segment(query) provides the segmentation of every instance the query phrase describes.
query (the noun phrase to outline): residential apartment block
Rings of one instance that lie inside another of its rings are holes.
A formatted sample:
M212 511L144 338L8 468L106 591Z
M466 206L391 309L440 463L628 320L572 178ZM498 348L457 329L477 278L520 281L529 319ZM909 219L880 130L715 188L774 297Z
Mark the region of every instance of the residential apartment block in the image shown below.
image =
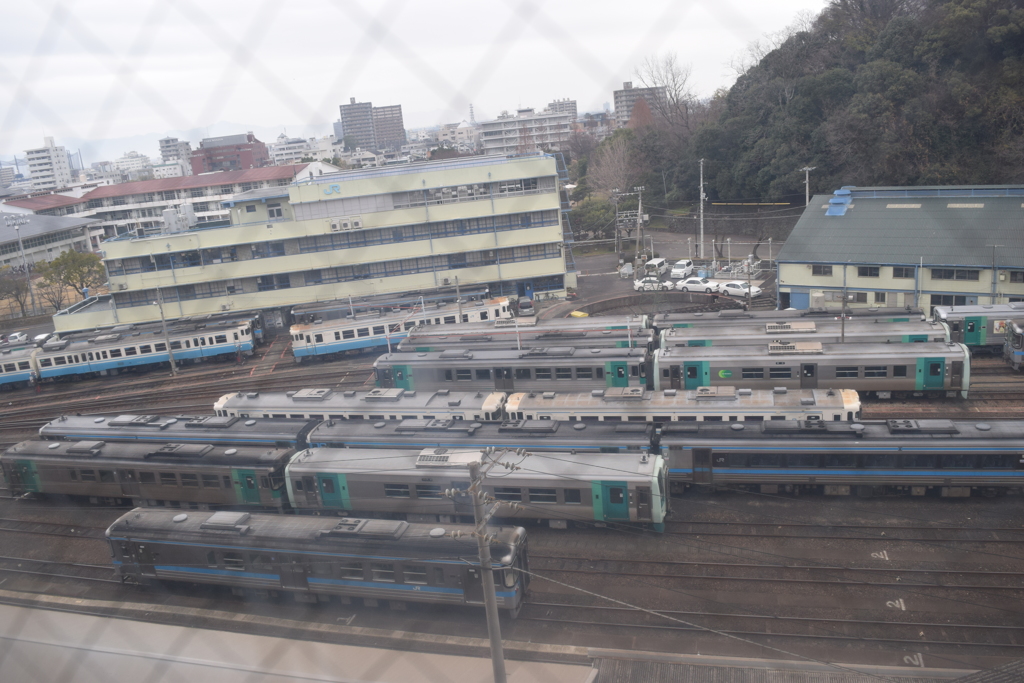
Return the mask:
M72 182L71 169L66 149L62 146L56 146L52 137L45 137L43 147L26 151L26 158L33 190L53 190L68 187Z
M349 138L354 141L356 146L363 149L372 150L377 148L377 144L374 130L373 109L372 103L357 103L353 96L348 104L340 105L340 119L343 138Z
M146 237L122 236L102 244L113 301L80 307L75 314L54 318L58 329L81 329L101 325L159 319L155 302L159 287L168 317L199 315L224 310L266 309L269 317L289 321L288 312L294 304L427 289L456 284L489 286L493 295L564 295L566 286L575 286L574 274L566 274L556 160L549 155L517 157L475 157L310 176L302 173L294 183L271 185L241 193L221 202L230 213L230 224Z
M632 82L624 82L622 89L613 92L615 118L618 125L623 126L629 122L635 102L643 97L653 112L657 112L660 106L667 101L667 92L665 86L660 86L649 88L634 88Z
M172 136L159 140L159 144L160 154L164 164L170 163L176 160L182 161L183 175L191 175L191 144L187 141L180 141Z
M845 294L848 307L919 307L928 312L935 306L1004 303L1024 300L1024 185L998 186L880 187L849 187L838 190L832 195L814 195L777 257L779 304L781 308L841 308Z
M578 115L577 110L577 104L576 100L566 98L559 100L555 100L548 104L544 110L551 113L564 114L569 115L572 121L576 120Z
M391 105L379 107L373 107L372 114L374 133L377 149L399 150L406 142L406 135L401 105Z
M484 154L521 154L539 151L558 151L569 142L573 120L568 114L547 112L536 113L532 108L518 109L514 116L504 113L498 119L479 123L480 136L479 141Z

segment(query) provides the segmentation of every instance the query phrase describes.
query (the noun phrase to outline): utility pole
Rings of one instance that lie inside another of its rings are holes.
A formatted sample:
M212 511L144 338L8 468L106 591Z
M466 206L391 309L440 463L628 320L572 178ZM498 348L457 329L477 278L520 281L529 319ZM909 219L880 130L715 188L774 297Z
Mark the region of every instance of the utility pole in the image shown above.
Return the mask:
M163 335L167 348L172 377L177 376L176 365L167 328L166 321L164 314L162 294L161 290L158 286L156 289L157 295L157 304L159 308Z
M462 317L463 311L462 307L462 303L460 291L459 280L458 276L455 276L455 281L457 300L458 314L458 318L457 322L461 324L463 322Z
M817 167L808 167L804 167L799 170L805 172L805 206L809 205L809 175L810 171L815 170Z
M470 462L469 467L471 482L469 492L473 498L475 530L475 535L477 539L487 625L490 642L493 673L495 683L507 683L499 621L496 601L495 588L489 544L491 539L486 533L487 522L498 505L492 505L490 510L485 510L485 495L482 487L483 477L480 470L480 462Z
M705 199L703 173L704 169L704 159L700 158L700 202L699 206L700 228L700 238L698 250L698 258L704 258L704 253L703 249L704 241L704 201Z
M841 311L841 343L845 343L845 328L846 308L848 295L847 290L847 269L848 263L843 265L843 297Z
M992 245L986 245L992 247L992 268L991 301L992 305L996 303L997 295L997 282L996 257L996 249L1006 245L1002 245L994 244Z
M639 262L643 249L643 223L642 200L642 192L645 188L641 186L633 188L638 196L638 207L636 221L637 240L635 250L635 264Z

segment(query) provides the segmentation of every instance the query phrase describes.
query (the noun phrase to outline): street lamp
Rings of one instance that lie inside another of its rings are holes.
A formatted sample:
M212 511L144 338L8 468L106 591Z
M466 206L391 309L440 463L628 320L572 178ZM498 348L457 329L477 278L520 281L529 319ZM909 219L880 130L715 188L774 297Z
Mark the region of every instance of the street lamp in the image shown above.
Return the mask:
M799 170L805 172L805 206L809 205L809 175L810 171L815 170L817 167L808 167L804 167Z
M19 216L5 215L4 220L8 228L14 228L16 232L24 271L29 292L32 312L33 316L37 315L36 305L27 261L20 232L20 226L28 224L29 220L27 216Z

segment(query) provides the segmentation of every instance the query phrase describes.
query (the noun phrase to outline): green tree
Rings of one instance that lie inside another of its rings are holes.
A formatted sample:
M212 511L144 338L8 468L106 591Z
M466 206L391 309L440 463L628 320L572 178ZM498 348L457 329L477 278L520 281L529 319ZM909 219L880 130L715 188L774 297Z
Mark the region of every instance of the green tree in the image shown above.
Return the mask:
M83 298L82 290L86 288L93 288L103 284L106 278L105 270L99 256L92 253L84 253L69 249L48 263L39 265L38 270L46 283L67 286L72 288Z
M611 202L603 198L592 196L579 202L574 209L570 216L574 234L581 239L598 239L612 236L615 222L615 212Z

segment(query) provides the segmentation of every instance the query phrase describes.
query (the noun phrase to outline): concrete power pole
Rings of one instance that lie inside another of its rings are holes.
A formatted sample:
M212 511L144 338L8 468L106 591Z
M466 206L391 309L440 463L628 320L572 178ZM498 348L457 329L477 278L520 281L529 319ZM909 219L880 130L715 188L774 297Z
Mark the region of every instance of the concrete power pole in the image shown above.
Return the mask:
M483 478L481 474L479 462L470 462L469 467L471 482L469 491L473 500L475 535L477 539L487 625L490 642L493 673L495 683L507 683L497 606L491 556L489 547L490 539L486 532L486 524L497 505L492 505L490 510L485 509L485 496L482 486Z
M699 207L700 225L700 238L697 257L703 259L704 257L704 197L705 199L703 174L704 166L704 161L703 157L700 161L700 203Z

